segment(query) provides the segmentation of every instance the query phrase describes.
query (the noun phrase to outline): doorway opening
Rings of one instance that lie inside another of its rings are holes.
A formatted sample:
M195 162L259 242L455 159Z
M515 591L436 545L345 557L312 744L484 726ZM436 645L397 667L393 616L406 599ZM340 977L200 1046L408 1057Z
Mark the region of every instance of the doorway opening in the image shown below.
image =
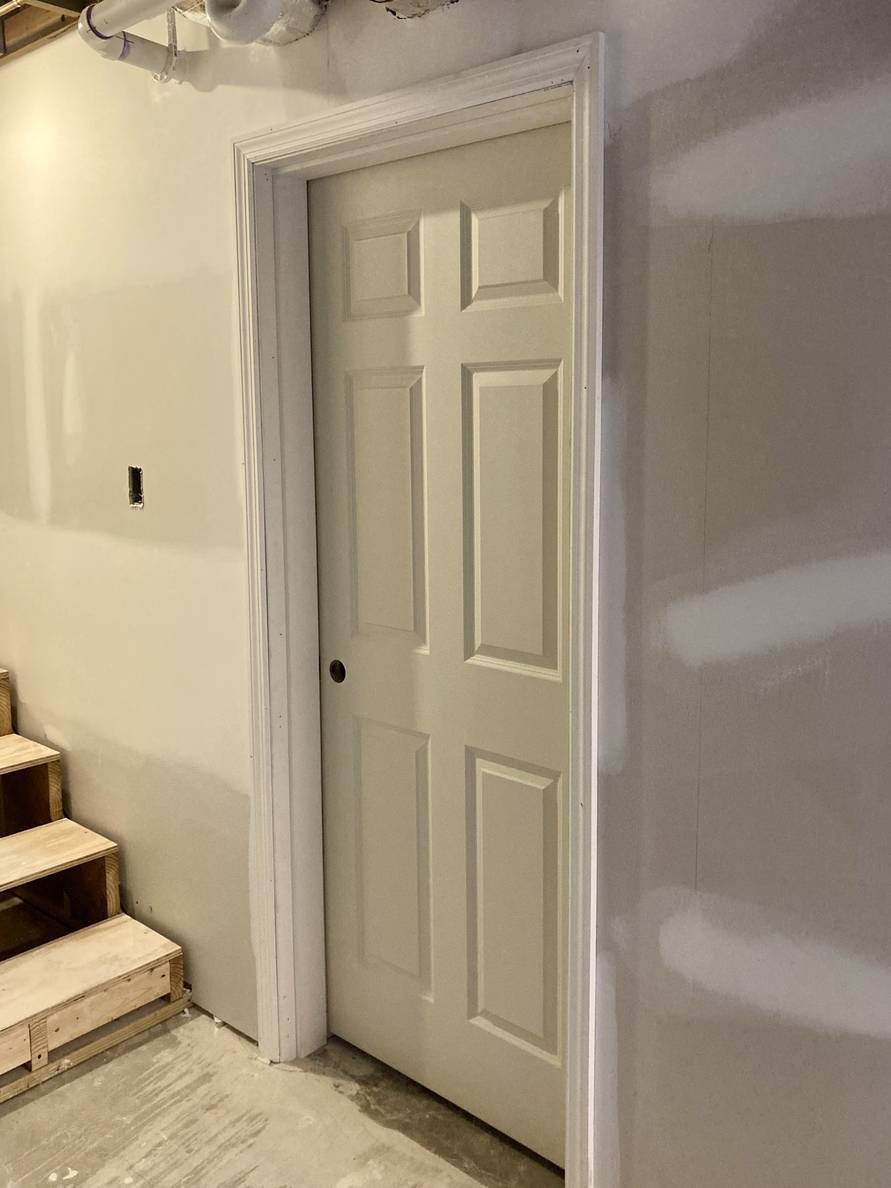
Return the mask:
M568 641L564 673L550 641L539 648L568 689L570 733L566 766L566 977L558 998L565 1017L565 1041L542 1030L539 1047L556 1046L565 1062L567 1184L589 1185L593 1162L593 984L596 809L596 658L599 450L602 103L601 39L558 46L335 112L304 124L242 141L235 147L245 416L254 755L253 877L261 1048L271 1059L287 1059L318 1047L327 1037L317 591L315 512L307 187L312 180L568 123L572 198L566 217L573 239L572 265L565 282L572 329L565 406L570 435L567 459ZM462 434L463 449L484 449L484 392L493 379L492 359L477 351L462 370L462 406L479 435ZM529 665L535 651L498 638L481 608L479 580L470 603L484 629L465 637L481 666ZM536 376L496 376L505 391L538 390L540 432L547 436L548 408L559 407L559 397L543 395L552 379L539 364L556 362L552 351L515 359ZM489 781L490 806L498 803L497 788L517 778L510 749L471 748L475 785ZM346 312L362 319L362 301L380 299L386 260L377 265L359 227L356 252L373 283ZM556 766L529 762L523 770L527 788L537 788L539 819ZM369 717L367 771L389 749ZM412 298L411 226L389 232L406 243L405 287ZM518 1052L534 1032L529 1014L512 1038ZM421 769L422 741L406 750L406 768ZM493 281L492 302L508 296L497 285L515 283L514 273ZM475 292L460 281L464 313ZM411 441L411 396L403 398ZM475 280L481 295L488 281L479 272ZM411 392L414 382L388 389ZM461 789L474 783L462 772Z

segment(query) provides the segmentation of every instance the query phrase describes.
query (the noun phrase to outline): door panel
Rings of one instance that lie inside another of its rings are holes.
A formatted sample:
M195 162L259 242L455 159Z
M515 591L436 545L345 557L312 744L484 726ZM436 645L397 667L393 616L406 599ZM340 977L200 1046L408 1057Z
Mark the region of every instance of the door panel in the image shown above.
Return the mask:
M560 361L537 366L525 364L464 367L465 585L465 621L468 631L467 659L487 659L517 664L529 663L556 672L558 663L560 517Z
M382 962L416 980L422 994L430 991L430 891L429 736L374 722L357 719L354 749L357 765L355 776L359 879L359 909L362 931L362 949L366 963Z
M569 427L565 412L570 358L570 313L563 296L571 258L569 127L561 125L313 181L310 185L311 280L319 554L329 1018L333 1031L557 1162L562 1162L564 1117L567 771L569 730L567 672L568 593ZM330 681L326 666L336 657L346 666L344 683Z
M419 212L410 212L357 221L344 228L345 278L345 317L354 319L404 315L420 310L420 297Z
M347 378L347 423L351 498L351 541L354 632L392 631L407 636L420 645L426 642L426 520L422 372L421 368L355 373Z
M468 751L468 841L469 875L468 918L469 934L468 961L470 1017L523 1040L542 1052L558 1055L558 971L560 835L560 773L534 770L503 757Z

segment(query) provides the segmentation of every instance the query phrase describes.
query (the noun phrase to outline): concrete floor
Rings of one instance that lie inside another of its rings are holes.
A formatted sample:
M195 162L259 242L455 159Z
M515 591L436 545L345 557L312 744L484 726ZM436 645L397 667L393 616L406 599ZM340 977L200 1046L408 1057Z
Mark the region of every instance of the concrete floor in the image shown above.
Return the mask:
M557 1188L564 1180L555 1170L411 1082L337 1040L320 1054L297 1064L270 1066L258 1059L254 1044L194 1010L0 1107L0 1188L33 1188L51 1185L91 1188L327 1188L473 1188Z

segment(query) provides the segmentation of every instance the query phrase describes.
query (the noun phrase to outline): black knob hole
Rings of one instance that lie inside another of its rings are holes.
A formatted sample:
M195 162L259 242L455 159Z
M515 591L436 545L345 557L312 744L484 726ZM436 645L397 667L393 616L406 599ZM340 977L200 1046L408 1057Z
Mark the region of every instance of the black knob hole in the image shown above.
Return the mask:
M331 677L335 683L342 683L346 677L346 669L342 661L335 659L329 664L329 672Z

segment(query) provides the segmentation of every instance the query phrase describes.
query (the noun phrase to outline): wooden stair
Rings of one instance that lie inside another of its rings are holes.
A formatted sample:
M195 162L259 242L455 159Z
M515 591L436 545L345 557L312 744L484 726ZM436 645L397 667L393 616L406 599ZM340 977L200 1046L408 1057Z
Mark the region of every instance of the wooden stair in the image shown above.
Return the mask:
M0 734L0 785L5 793L0 804L0 832L5 834L61 819L63 815L61 765L59 753L46 746L21 737L11 732ZM8 673L0 669L0 688L6 685L8 702Z
M105 869L112 868L117 876L117 845L73 821L64 818L41 826L0 838L0 892L14 889L59 872L96 860L101 860ZM119 905L116 897L109 899L107 915L114 915Z
M0 738L0 775L7 774L33 767L54 764L59 758L59 754L50 748L10 732ZM8 687L8 674L5 681Z
M63 816L61 761L57 751L13 733L9 674L0 668L0 1103L185 1009L190 998L183 984L182 948L120 912L118 849L116 843Z

